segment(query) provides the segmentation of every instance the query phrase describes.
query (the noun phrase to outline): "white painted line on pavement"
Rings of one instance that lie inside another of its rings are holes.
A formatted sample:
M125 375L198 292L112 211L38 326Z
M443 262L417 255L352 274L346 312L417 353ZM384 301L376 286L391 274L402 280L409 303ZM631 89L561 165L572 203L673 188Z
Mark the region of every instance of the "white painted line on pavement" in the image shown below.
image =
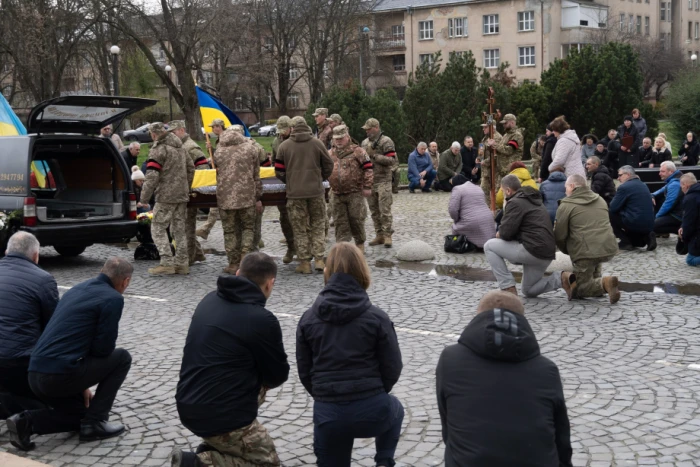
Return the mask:
M158 302L166 302L169 300L152 297L146 296L136 295L125 293L124 296L125 298L134 299L144 300ZM58 289L67 290L69 290L73 287L65 286L60 286L59 284Z

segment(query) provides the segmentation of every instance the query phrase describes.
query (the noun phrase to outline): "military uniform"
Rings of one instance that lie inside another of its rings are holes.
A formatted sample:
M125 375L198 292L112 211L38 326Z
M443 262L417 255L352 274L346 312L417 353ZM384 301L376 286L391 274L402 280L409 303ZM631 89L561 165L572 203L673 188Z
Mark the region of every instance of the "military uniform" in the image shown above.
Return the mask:
M194 164L179 138L166 131L162 123L151 124L151 130L157 137L149 153L146 177L141 194L141 204L147 204L155 192L156 204L151 225L151 233L161 258L160 267L149 269L150 274L186 274L190 271L185 227L187 203L194 174ZM174 261L167 231L168 227L175 242L176 252Z
M484 152L482 157L481 172L482 176L481 181L481 187L485 194L488 203L490 199L491 181L491 155L492 151L488 144L489 135L485 135L481 142L484 148ZM495 192L497 192L500 185L500 180L498 166L496 166L496 177ZM498 143L502 137L500 133L494 129L494 140Z
M334 163L333 170L329 180L335 199L334 206L335 232L336 242L347 241L354 239L355 243L363 249L366 238L365 229L365 222L367 214L366 202L362 190L371 190L373 185L373 165L369 156L362 148L354 144L350 143L343 148L335 147L329 152ZM341 125L333 129L333 139L338 140L349 136L346 125Z
M362 147L370 157L373 164L373 184L372 193L368 201L374 225L376 238L369 245L385 244L388 248L392 245L393 223L391 208L393 202L392 185L392 172L398 165L394 142L388 137L380 133L376 137L363 139ZM374 127L379 127L379 122L375 119L369 119L363 127L363 129Z
M295 252L294 243L294 236L287 209L286 204L277 206L279 213L279 219L282 232L287 244L287 252L282 262L288 263L291 262ZM274 165L277 158L277 155L280 144L289 137L282 136L279 131L272 144L272 164ZM282 124L285 131L290 125L289 119L284 120L283 121L281 116L278 120L278 131ZM279 121L285 122L283 124Z
M532 144L530 150L530 154L532 162L532 169L533 179L537 180L539 178L540 168L542 157L541 149L538 144L537 138Z
M503 134L499 142L495 144L496 154L496 168L498 172L498 182L500 186L500 180L509 173L508 169L513 162L522 160L524 148L524 138L521 129L513 128Z

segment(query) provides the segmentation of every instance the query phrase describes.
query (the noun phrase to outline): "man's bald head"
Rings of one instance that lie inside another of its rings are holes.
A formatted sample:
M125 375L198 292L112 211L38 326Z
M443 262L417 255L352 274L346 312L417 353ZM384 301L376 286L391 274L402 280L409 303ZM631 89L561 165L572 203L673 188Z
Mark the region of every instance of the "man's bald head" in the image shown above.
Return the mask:
M477 313L479 313L495 309L500 309L515 312L524 316L524 306L518 297L511 293L500 290L495 291L491 291L484 295L477 306Z

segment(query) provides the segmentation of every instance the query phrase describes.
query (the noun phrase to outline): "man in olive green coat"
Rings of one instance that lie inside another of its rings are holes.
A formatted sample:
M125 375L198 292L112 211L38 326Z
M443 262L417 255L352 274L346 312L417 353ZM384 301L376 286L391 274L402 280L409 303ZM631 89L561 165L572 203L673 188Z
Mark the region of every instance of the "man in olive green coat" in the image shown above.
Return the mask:
M452 143L451 148L441 153L437 170L437 180L438 178L437 188L442 191L451 192L453 186L452 181L453 177L461 173L462 167L461 145L456 141Z
M572 298L597 297L607 294L612 305L620 299L617 276L602 277L601 263L609 261L619 252L609 219L607 203L598 195L590 190L583 176L576 174L568 177L565 185L567 197L561 200L556 215L554 234L557 247L564 253L570 255L574 268L576 286L572 292Z

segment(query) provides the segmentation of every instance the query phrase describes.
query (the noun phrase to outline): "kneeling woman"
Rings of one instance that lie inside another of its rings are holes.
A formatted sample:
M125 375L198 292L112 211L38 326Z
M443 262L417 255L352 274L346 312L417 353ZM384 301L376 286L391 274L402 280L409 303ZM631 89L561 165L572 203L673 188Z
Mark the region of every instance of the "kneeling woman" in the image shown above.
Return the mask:
M376 451L375 462L377 466L392 467L405 411L397 398L388 394L399 378L402 368L401 354L393 324L385 312L372 305L366 291L370 284L370 271L363 255L355 245L341 241L330 249L324 273L325 286L310 309L305 312L298 325L296 357L300 380L314 399L314 450L319 467L350 467L354 438L375 438Z

